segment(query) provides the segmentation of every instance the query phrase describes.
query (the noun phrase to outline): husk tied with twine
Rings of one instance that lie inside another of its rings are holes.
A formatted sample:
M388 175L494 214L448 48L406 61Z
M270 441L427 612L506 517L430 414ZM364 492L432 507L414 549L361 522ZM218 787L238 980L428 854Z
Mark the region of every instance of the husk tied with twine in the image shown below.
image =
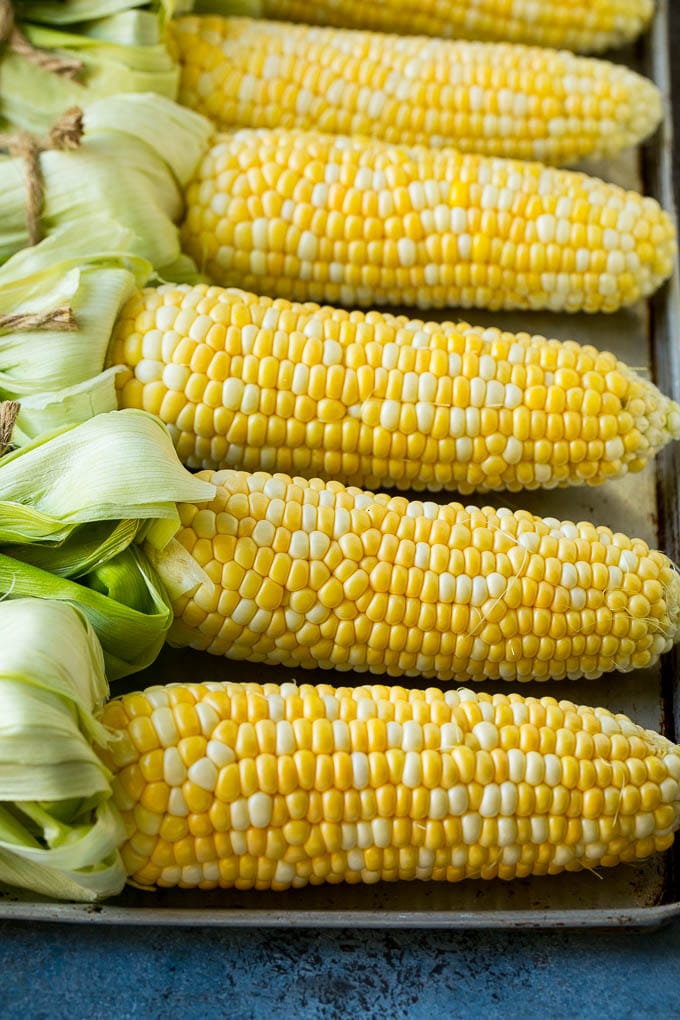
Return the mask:
M105 359L113 327L120 310L137 289L146 285L154 272L148 261L127 254L136 241L132 232L105 215L91 215L85 230L79 217L70 225L54 227L46 217L48 236L36 246L24 248L0 267L0 400L15 400L22 406L14 428L13 444L21 447L56 428L86 420L96 414L117 409L115 368L105 369Z
M79 327L72 308L65 306L38 312L29 312L5 315L0 314L0 335L4 330L29 333L40 330L48 330L58 332L75 332ZM21 406L18 400L9 399L0 402L0 459L13 445L13 434Z
M66 111L51 128L47 139L40 140L27 131L0 134L0 149L7 151L10 156L21 159L23 163L26 183L26 221L30 246L36 245L42 237L40 220L44 202L44 180L41 167L40 158L42 153L49 150L67 151L78 148L83 134L83 114L79 108L75 107Z
M0 118L15 126L38 133L46 131L63 109L76 105L85 107L97 99L121 93L153 92L174 100L178 96L179 68L169 51L165 37L165 22L184 7L175 0L114 0L60 0L56 2L14 1L14 23L5 12L2 39L9 43L0 54ZM6 13L10 10L7 0L0 0Z
M82 61L34 46L27 38L17 25L11 0L0 0L0 45L7 45L11 51L27 59L35 65L51 73L63 76L70 79L76 79L82 69Z
M200 116L155 93L120 93L68 111L58 119L46 141L31 142L23 133L1 139L0 143L21 153L21 157L0 159L0 264L35 242L41 224L47 239L64 226L80 230L86 243L88 239L93 218L104 215L131 233L125 248L127 255L148 260L165 280L174 281L197 275L193 262L182 255L177 225L184 212L183 190L191 178L212 134L212 125ZM90 251L103 251L98 240ZM31 218L31 232L27 229L26 214ZM27 179L30 183L28 203L26 197Z

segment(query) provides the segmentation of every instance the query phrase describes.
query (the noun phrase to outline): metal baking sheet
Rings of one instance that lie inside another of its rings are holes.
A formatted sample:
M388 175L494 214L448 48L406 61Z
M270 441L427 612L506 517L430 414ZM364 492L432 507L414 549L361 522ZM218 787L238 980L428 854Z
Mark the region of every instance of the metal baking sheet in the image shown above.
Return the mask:
M315 887L281 893L228 890L208 892L169 891L143 892L129 887L118 897L96 906L59 903L0 887L0 919L118 924L255 927L486 928L626 926L639 929L658 926L680 915L680 853L676 849L640 864L574 874L500 882L467 881L453 885L418 883ZM571 519L588 519L645 539L680 562L680 444L674 445L643 472L598 488L484 497L477 502L527 508L536 513ZM680 401L680 288L677 273L652 301L612 316L464 313L460 318L584 342L609 350L659 382L664 391ZM547 694L628 713L635 721L673 736L680 732L680 691L678 687L678 654L674 651L657 668L585 681L523 685L522 693ZM668 0L660 0L653 29L627 59L656 81L665 95L667 116L657 136L640 151L606 163L588 165L585 169L622 185L647 191L673 213L668 34ZM152 668L116 685L114 694L160 682L226 679L261 680L263 667L226 661L195 652L166 649ZM297 673L279 666L267 672L271 678L334 682L334 674L325 671ZM508 691L517 687L490 684L487 689ZM338 683L352 682L345 672L337 676Z

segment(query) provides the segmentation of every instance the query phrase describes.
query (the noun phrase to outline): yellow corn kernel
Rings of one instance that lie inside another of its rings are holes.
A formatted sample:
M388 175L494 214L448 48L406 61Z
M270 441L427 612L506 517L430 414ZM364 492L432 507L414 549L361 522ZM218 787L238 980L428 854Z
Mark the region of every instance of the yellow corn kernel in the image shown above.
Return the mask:
M119 383L120 406L144 406L140 396L150 375L162 380L166 365L177 365L178 352L164 339L153 367L143 348L131 343L147 322L147 333L177 337L180 320L188 340L198 320L229 324L219 348L206 339L187 352L187 368L199 349L206 352L206 379L221 358L229 363L229 374L221 389L219 406L210 410L207 430L213 437L223 428L217 412L227 414L226 445L217 452L197 430L195 412L202 406L185 389L183 422L164 417L182 458L190 467L267 466L309 477L332 477L352 485L439 489L453 486L461 492L494 488L518 489L582 483L585 462L592 468L591 483L637 469L667 441L680 436L680 409L653 386L610 355L601 357L601 369L594 371L591 349L539 337L473 328L464 323L416 323L392 316L299 305L205 285L182 287L166 285L138 292L122 310L112 340L108 364L126 366L118 380L133 374L142 389L131 394L123 381ZM224 581L245 597L248 584L259 607L269 614L279 607L282 589L303 592L311 580L309 563L291 554L286 534L301 530L301 513L292 514L293 504L283 506L289 524L274 529L269 545L238 546L219 529L214 512L201 509L193 519L197 542L214 535L213 551ZM339 541L344 559L323 591L329 608L345 595L354 601L370 586L390 596L389 614L399 616L399 600L409 588L408 565L398 541L393 560L367 573L361 567L364 553L360 537L349 531ZM299 413L303 437L320 428L320 442L271 443L266 434L257 444L239 439L255 408L262 411L272 391L292 402L287 424ZM591 452L580 438L590 418L589 401L593 395L611 397L614 413L607 416L608 439ZM342 436L334 443L324 422L323 397L341 376ZM553 405L570 409L555 413L549 440L544 421L528 411L545 397L550 374ZM431 442L433 456L416 464L407 446L417 439ZM430 435L429 414L446 410L445 428L436 440ZM311 345L308 332L328 329L342 325L338 337ZM648 596L641 591L629 611L640 619L648 615ZM500 611L494 594L484 608L491 623ZM263 384L264 367L277 367L271 386ZM273 334L286 337L286 346L275 356ZM356 407L360 378L370 398ZM433 565L438 573L444 566L437 558L450 552L438 546ZM309 540L298 535L293 552L297 555ZM566 444L560 437L567 428L575 438ZM385 439L389 444L389 459L382 456ZM312 381L323 396L312 398ZM405 440L399 454L393 448L399 439ZM472 457L462 456L471 441ZM305 399L304 409L296 412L297 402ZM394 343L400 350L394 365ZM477 408L481 399L492 407Z
M345 0L341 5L333 0L316 0L311 6L303 0L262 0L262 16L275 19L351 28L362 28L388 32L474 40L512 40L519 43L585 52L604 51L633 40L648 25L654 10L653 0L578 0L567 7L559 0L544 0L538 8L529 2L515 1L510 5L501 0L488 0L484 3L467 0L451 0L443 5L436 0L424 0L415 7L407 7L398 0Z
M662 115L658 88L625 66L540 48L529 50L511 43L473 44L463 41L408 39L362 31L346 31L247 19L190 17L169 24L181 70L180 101L212 119L219 129L280 127L329 132L350 136L371 135L393 144L454 145L459 151L572 164L585 156L610 155L641 140L655 129ZM417 211L399 190L394 197L395 212L409 215L403 234L394 232L401 265L408 264L406 241L418 240L423 227ZM300 259L313 259L318 253L319 239L310 229L314 211L293 219L299 236L295 254ZM379 200L357 194L344 210L370 219L379 211ZM300 194L310 197L315 186L324 186L324 176L317 171L306 178L304 187L292 185L287 197ZM358 228L348 239L356 248L355 265L365 267L367 236ZM237 222L234 239L252 237L251 225ZM536 261L536 271L560 269L541 258ZM485 227L495 218L492 206L481 221ZM483 251L488 242L484 234L473 235ZM250 170L260 186L265 177Z
M262 752L256 757L274 761L263 772L277 771L277 763L290 761L296 775L286 796L274 795L256 787L227 804L215 793L195 787L212 800L208 807L185 816L155 813L158 782L145 782L139 763L146 752L137 752L137 759L114 770L114 783L140 790L140 804L124 816L128 835L122 849L122 862L136 883L208 888L218 885L280 889L325 881L371 882L383 878L446 880L520 876L610 866L667 849L680 822L680 747L618 715L561 701L458 690L447 693L380 686L342 688L226 682L220 700L215 684L190 687L198 713L209 698L214 714L202 713L212 754L218 757L216 733L224 734L222 760L233 757L248 703L260 722L281 726L282 717L313 724L323 737L323 750L298 750L291 758L283 729L273 752ZM371 787L368 756L383 754L392 771L399 751L399 779ZM519 747L518 726L555 734L547 751ZM125 733L134 722L113 702L101 712L103 723ZM344 754L350 777L342 790L334 785L334 773L324 766ZM360 728L363 751L344 752L350 741L348 721L369 723ZM247 757L240 762L258 783L258 763ZM181 788L187 803L194 797L188 781ZM638 787L626 781L645 775ZM232 760L219 774L238 766Z
M238 600L218 626L197 619L193 608L201 603L207 582L175 604L177 620L170 638L177 644L194 645L215 654L304 668L355 668L394 676L416 673L442 681L555 679L597 676L610 669L628 670L641 657L648 663L670 649L680 634L680 579L664 554L626 538L603 527L534 517L525 512L419 502L346 488L341 483L229 471L204 475L217 485L217 499L205 510L212 510L215 533L201 540L209 546L217 538L218 520L233 535L235 560L243 544L248 549L255 529L289 506L297 506L305 521L305 531L281 534L291 560L309 565L309 588L282 594L283 626L274 626L274 615L259 617L247 600ZM572 737L563 727L554 734L555 752L563 755L563 785L582 790L592 786L592 766L579 766L580 759L595 757L593 736L584 729ZM365 591L353 600L339 583L343 596L331 606L323 592L345 560L336 536L351 533L362 539L365 555L358 565L369 580ZM320 700L295 719L281 749L293 756L298 776L307 790L314 787L314 718L322 710ZM602 571L606 580L656 573L665 583L649 591L650 612L646 620L626 611L630 601L640 598L633 583L619 587L620 609L592 608L601 596ZM369 753L371 720L347 716L347 745L333 757L334 783L341 788L350 781L352 762L341 757ZM504 739L528 756L553 746L544 730L547 716L534 710L532 716L516 720ZM405 595L400 623L391 622L391 594L372 589L372 578L388 589L405 568L393 561L402 545L413 547L413 593ZM255 758L260 750L254 723L242 721L234 741L238 758ZM408 746L384 752L390 782L406 782ZM522 577L523 605L504 597L513 577L526 571L551 581ZM186 524L176 539L189 553L196 545L191 515L179 507ZM628 760L632 752L624 733L610 737L612 759ZM473 726L483 722L478 703L464 700L457 711ZM482 750L490 762L480 782L487 782L494 772L491 735L481 727ZM428 770L422 779L426 786L439 784L437 772ZM178 712L199 720L194 706L178 705ZM493 623L485 620L481 607L494 606ZM202 565L210 578L214 560L207 555ZM465 782L467 761L455 759ZM219 595L219 585L210 580L210 593ZM395 717L401 724L402 707L397 705ZM370 780L369 758L362 767ZM451 631L454 619L466 625ZM172 563L160 562L161 575ZM233 498L246 490L248 500ZM559 656L554 632L562 643ZM364 515L374 526L366 529Z

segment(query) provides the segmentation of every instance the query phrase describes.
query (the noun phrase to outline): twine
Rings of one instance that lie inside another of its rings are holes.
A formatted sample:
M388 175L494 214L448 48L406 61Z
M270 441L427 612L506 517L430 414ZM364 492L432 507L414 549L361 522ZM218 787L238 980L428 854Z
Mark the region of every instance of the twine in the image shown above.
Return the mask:
M6 43L13 52L27 59L37 66L47 71L73 80L77 78L83 67L82 62L72 57L61 56L51 51L34 47L16 25L11 0L0 0L0 45Z
M75 331L78 327L71 307L63 306L49 311L37 313L19 313L12 315L0 315L0 330L26 331L44 328L49 328L59 331ZM0 459L5 455L11 446L13 430L20 408L20 403L14 400L7 400L0 403Z
M11 445L12 434L17 417L20 409L20 404L16 401L12 400L8 400L0 403L0 458L4 455Z
M19 313L0 315L0 330L10 332L25 332L43 329L49 329L60 332L70 332L78 330L78 325L72 309L66 305L45 312L27 313Z

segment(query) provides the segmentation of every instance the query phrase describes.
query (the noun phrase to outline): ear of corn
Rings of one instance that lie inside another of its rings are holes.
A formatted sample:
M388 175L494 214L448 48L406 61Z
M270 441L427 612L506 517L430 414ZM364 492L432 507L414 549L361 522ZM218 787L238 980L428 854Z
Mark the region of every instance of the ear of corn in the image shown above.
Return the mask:
M265 298L215 287L167 285L136 291L120 313L109 352L121 406L142 408L160 416L168 426L181 460L191 468L235 467L333 479L362 486L425 489L455 488L460 492L544 487L602 481L641 468L669 438L680 438L680 408L611 355L580 345L452 323L423 322L376 312L365 314Z
M121 852L127 872L137 884L193 888L284 889L324 883L412 880L508 879L636 862L670 846L680 820L680 750L666 739L605 710L577 707L567 701L437 690L408 691L398 687L335 688L288 684L214 684L158 687L108 703L101 720L122 737L105 757L114 771L114 798L126 824L127 838Z
M670 275L676 251L673 223L654 200L581 174L525 163L461 154L449 149L397 148L378 141L301 132L244 130L219 137L208 151L186 193L187 210L182 232L184 248L215 282L282 297L358 306L385 305L428 307L546 308L558 311L612 311L650 294Z
M229 887L279 890L308 884L410 880L511 879L637 862L670 846L680 821L680 749L660 735L635 725L628 717L552 699L378 686L339 689L328 685L209 683L156 687L101 705L107 693L101 650L87 621L74 608L48 601L29 599L0 603L0 719L4 766L0 773L0 880L54 897L86 901L118 893L127 876L139 886ZM53 645L54 627L66 640Z
M182 18L170 27L181 68L180 101L212 119L218 127L311 129L345 135L371 135L393 144L455 146L459 151L571 164L587 156L610 156L643 139L657 127L661 116L661 99L657 87L626 67L554 51L505 44L491 45L336 30L240 18Z
M562 0L541 0L540 4L525 0L515 0L510 4L502 0L364 0L250 0L265 17L352 28L363 28L404 34L413 33L444 37L486 40L507 40L539 46L564 48L586 52L598 52L624 44L636 38L648 25L654 10L654 0L576 0L567 4ZM212 0L210 4L201 3L201 7L229 11L232 6L230 0Z
M649 665L680 637L680 577L669 559L640 541L594 525L537 518L525 511L443 505L368 493L333 482L228 471L198 475L216 485L216 499L203 506L180 504L181 527L174 544L151 556L162 578L169 581L175 619L168 641L239 659L297 667L350 669L392 676L421 675L445 681L554 679L582 676L593 678L612 669L625 671ZM178 586L188 562L202 568L203 579L189 578Z

